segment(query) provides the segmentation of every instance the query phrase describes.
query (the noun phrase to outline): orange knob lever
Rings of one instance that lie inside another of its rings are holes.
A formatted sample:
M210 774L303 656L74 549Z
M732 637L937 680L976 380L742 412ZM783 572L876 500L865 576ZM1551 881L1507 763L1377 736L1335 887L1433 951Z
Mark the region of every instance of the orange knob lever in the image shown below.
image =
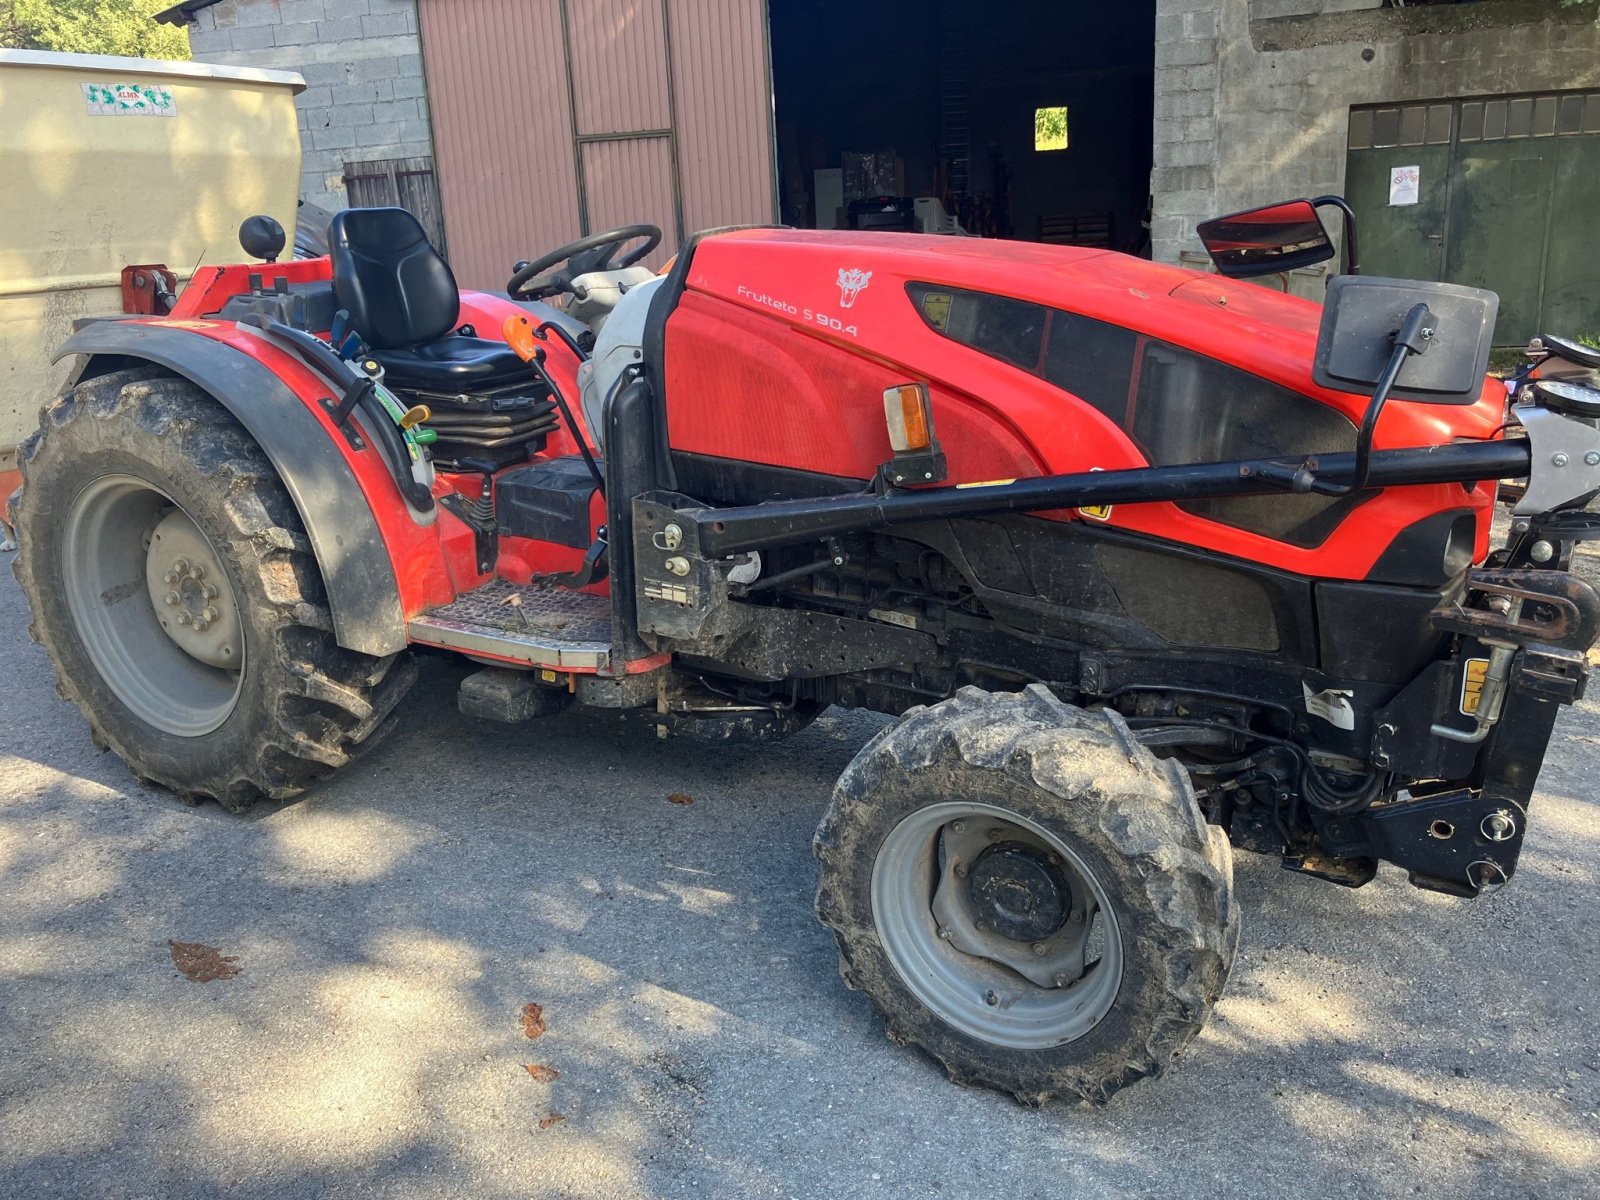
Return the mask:
M502 334L505 341L525 362L533 362L539 357L539 351L532 324L526 315L519 314L506 317L502 327Z

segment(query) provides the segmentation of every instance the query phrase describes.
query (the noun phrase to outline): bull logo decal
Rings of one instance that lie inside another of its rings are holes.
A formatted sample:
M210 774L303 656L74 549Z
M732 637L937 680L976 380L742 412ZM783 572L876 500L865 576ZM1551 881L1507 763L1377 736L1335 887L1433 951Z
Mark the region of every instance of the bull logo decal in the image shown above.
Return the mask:
M873 272L856 269L840 268L837 281L841 294L841 307L851 308L859 295L869 284Z

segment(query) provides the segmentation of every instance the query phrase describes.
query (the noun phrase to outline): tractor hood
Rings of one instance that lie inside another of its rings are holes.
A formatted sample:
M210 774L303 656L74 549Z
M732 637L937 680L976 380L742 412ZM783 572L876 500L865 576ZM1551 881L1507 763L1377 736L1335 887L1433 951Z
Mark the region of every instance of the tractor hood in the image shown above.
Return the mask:
M697 244L689 270L688 288L785 320L797 328L875 357L906 364L914 376L926 374L927 365L907 356L910 325L924 328L907 293L910 284L936 285L1002 296L1090 317L1223 361L1333 406L1359 422L1365 399L1316 387L1310 375L1322 306L1263 287L1109 251L1021 242L911 234L747 228L708 236ZM1499 385L1488 380L1478 405L1417 415L1436 440L1489 436L1502 422L1505 395Z

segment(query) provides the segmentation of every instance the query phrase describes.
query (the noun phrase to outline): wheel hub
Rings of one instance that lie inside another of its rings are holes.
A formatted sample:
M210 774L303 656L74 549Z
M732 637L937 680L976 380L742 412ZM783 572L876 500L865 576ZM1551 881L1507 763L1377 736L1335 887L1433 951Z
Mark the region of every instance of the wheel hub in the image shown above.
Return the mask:
M1094 899L1073 886L1061 855L1029 831L1012 822L955 820L940 829L940 876L931 906L940 939L962 953L1010 968L1037 987L1050 989L1069 988L1085 975L1090 923L1095 909Z
M1062 872L1038 849L1016 841L993 845L981 852L968 874L968 890L975 918L1006 938L1032 943L1050 937L1066 923L1072 900L1071 890Z
M1016 1049L1045 1049L1081 1038L1108 1014L1120 989L1123 969L1122 933L1105 889L1083 857L1057 834L1028 817L986 802L961 800L928 803L904 817L885 838L873 865L872 916L881 945L902 981L929 1010L951 1027L991 1044Z
M230 670L238 669L242 636L239 615L222 568L206 538L183 511L174 508L155 527L150 536L145 569L147 589L163 631L185 654L209 666Z
M222 562L197 525L164 492L143 477L109 473L89 480L70 504L61 529L60 564L68 609L84 652L102 680L134 716L161 732L181 737L200 737L222 726L235 707L241 690L247 648L242 635L241 612Z

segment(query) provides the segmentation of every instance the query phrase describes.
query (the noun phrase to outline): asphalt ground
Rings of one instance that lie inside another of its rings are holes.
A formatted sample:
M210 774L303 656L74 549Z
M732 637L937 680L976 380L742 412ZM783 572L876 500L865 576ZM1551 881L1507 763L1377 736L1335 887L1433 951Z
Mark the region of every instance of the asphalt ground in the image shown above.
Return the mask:
M658 739L622 718L575 713L517 728L470 723L454 711L455 665L429 662L389 742L302 801L238 818L138 786L119 759L94 752L79 715L56 697L45 656L25 638L26 606L7 570L0 584L0 1197L843 1197L1306 1196L1571 1197L1600 1195L1600 947L1597 943L1599 709L1591 702L1565 714L1551 747L1519 876L1502 893L1470 903L1416 891L1392 868L1359 892L1288 874L1271 860L1241 854L1236 881L1246 929L1231 985L1208 1028L1167 1076L1122 1092L1107 1107L1024 1110L995 1093L955 1088L927 1058L889 1043L868 1003L839 983L832 939L813 919L810 839L835 777L881 719L836 711L777 747L725 748ZM175 967L171 941L216 947L223 979L193 983ZM539 1004L545 1033L525 1037L526 1005Z

